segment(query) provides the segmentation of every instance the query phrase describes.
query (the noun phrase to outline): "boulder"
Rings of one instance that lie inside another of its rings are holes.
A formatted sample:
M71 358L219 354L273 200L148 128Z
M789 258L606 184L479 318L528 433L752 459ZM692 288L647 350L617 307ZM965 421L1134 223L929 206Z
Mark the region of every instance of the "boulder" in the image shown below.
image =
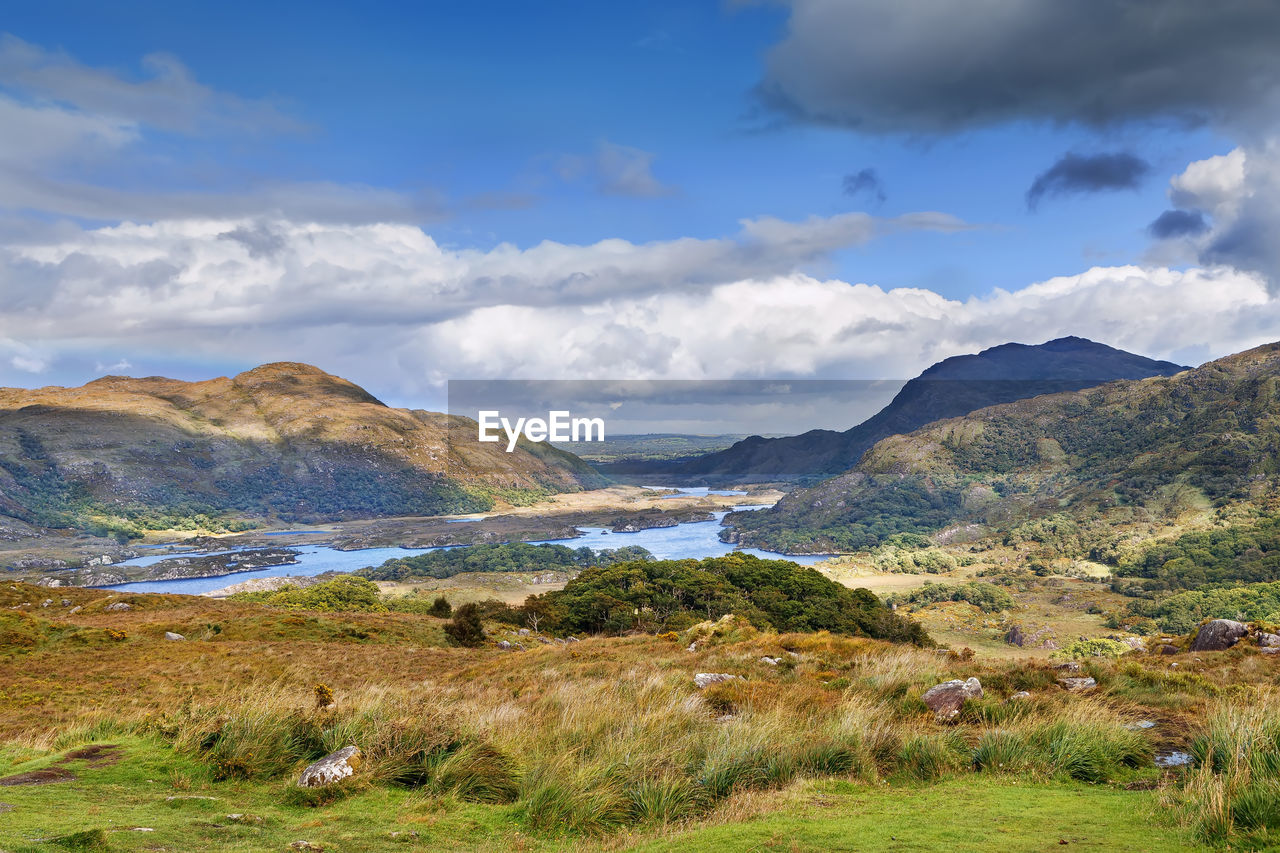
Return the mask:
M1020 647L1024 645L1025 639L1024 634L1020 626L1014 625L1009 630L1004 637L1005 643Z
M512 643L506 640L502 640L497 643L497 647L501 650L511 650L513 647Z
M1074 692L1079 692L1095 688L1097 684L1096 680L1092 677L1062 677L1057 680L1067 691Z
M1280 634L1275 634L1264 632L1259 632L1256 637L1258 645L1267 648L1280 648Z
M1161 655L1174 655L1179 653L1179 649L1174 645L1165 643L1160 645L1157 652Z
M175 632L166 631L164 635L164 639L171 641L185 641L185 636Z
M1248 633L1248 628L1245 624L1233 620L1221 619L1215 619L1204 624L1199 630L1190 647L1190 651L1222 651L1230 648Z
M780 662L782 658L766 656L761 656L760 661L768 665L777 666Z
M981 698L983 694L982 686L977 678L972 677L966 680L954 679L934 686L923 694L922 699L939 720L949 720L958 715L965 701L971 698Z
M1019 691L1011 695L1008 701L1012 702L1016 700L1020 701L1032 698L1031 692L1025 691Z
M104 607L104 612L116 612L127 611L132 609L130 604L126 602L115 602Z
M352 776L361 763L361 752L357 746L347 746L317 761L305 768L298 781L298 787L322 787Z
M739 679L739 676L725 673L698 673L694 675L694 684L700 690L722 682Z
M1068 661L1054 665L1055 670L1071 673L1078 673L1081 669L1080 663L1075 661Z

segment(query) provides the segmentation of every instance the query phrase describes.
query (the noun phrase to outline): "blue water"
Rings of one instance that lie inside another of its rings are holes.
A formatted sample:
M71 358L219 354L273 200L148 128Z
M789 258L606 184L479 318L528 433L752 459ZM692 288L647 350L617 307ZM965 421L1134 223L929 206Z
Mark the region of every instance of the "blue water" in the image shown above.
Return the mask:
M297 535L316 534L331 534L335 532L331 530L293 530L289 531L277 531L265 532L260 535L269 536Z
M687 523L667 528L656 528L629 533L609 533L606 528L582 527L584 536L549 541L574 548L587 546L597 550L636 545L646 548L658 559L679 559L721 556L737 550L765 558L787 559L807 566L824 559L821 555L788 556L752 548L735 549L733 545L719 541L720 521L726 513L719 512L713 521ZM343 551L320 545L290 546L298 552L298 563L207 578L136 582L109 587L110 589L137 592L196 594L219 589L248 579L286 575L312 576L331 571L350 572L363 567L379 565L389 559L415 555L438 549L377 548ZM138 557L117 565L147 566L167 557ZM756 510L764 507L753 505L734 507L739 510Z
M678 494L668 495L662 496L662 499L682 498L682 497L691 496L703 497L711 495L718 496L725 496L746 495L747 491L737 490L715 489L707 487L670 487L677 489ZM668 488L666 487L654 487L657 488Z

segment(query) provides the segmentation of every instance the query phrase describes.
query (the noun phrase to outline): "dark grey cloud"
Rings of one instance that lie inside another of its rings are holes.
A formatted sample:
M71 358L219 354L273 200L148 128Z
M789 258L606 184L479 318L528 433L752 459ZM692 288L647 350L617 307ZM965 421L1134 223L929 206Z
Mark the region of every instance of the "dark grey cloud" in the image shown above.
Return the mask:
M1045 197L1137 188L1142 180L1150 171L1150 164L1128 151L1093 155L1066 154L1045 171L1038 175L1026 193L1027 205L1034 210Z
M787 0L791 11L787 36L770 51L758 92L766 104L798 120L849 127L872 133L936 134L1027 119L1104 126L1135 120L1174 120L1185 123L1271 121L1280 77L1280 4L1270 0L1090 0L1081 3L1058 0L916 0L899 3L869 0Z
M1177 209L1172 209L1164 212L1148 226L1148 232L1157 239L1166 239L1187 236L1195 236L1207 231L1209 227L1201 212Z
M843 194L853 197L864 196L883 203L887 197L884 185L876 170L872 168L864 168L857 172L845 175L842 181Z

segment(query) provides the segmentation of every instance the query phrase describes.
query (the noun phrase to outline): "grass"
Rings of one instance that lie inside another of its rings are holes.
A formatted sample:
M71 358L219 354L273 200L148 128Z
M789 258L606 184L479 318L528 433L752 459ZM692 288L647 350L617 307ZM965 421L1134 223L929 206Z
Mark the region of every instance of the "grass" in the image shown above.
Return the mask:
M1162 784L1150 758L1155 749L1191 743L1195 728L1267 693L1274 663L1249 650L1170 659L1137 655L1086 663L1100 687L1084 695L1063 692L1049 662L963 659L929 650L824 634L775 634L724 623L669 637L638 636L544 645L525 637L526 652L446 648L438 644L440 619L402 614L282 614L259 605L150 595L128 596L130 611L105 611L109 593L72 590L81 612L38 610L26 616L36 642L0 651L0 775L63 766L80 779L36 787L0 788L0 801L15 806L0 822L0 849L51 849L39 841L91 831L76 842L127 849L209 849L275 849L301 838L339 849L598 849L689 837L713 850L729 826L753 839L761 822L816 850L869 801L883 811L955 784L1005 803L1012 825L1023 825L1014 792L1032 790L1024 825L1033 827L1043 797L1073 796L1083 801L1074 813L1111 821L1121 800L1138 813L1158 796L1177 820L1147 827L1161 840L1258 838L1272 826L1270 788L1242 783L1231 789L1231 824L1216 836L1197 827L1213 810L1214 785L1240 776L1211 762L1201 788L1179 782L1158 793L1124 789ZM305 763L353 742L365 752L365 763L352 783L319 794L292 785ZM937 723L919 697L933 684L977 675L987 691L951 724ZM939 824L967 826L964 800L935 802L945 821L920 811L899 837L935 838ZM1259 743L1280 725L1218 724L1212 743ZM66 758L69 750L90 743L120 745L119 761L96 764ZM701 692L693 687L693 672L727 672L744 677ZM846 805L812 824L797 817L829 801ZM1161 720L1150 733L1132 726L1144 716ZM38 593L16 586L6 593L20 602ZM167 642L162 631L175 629L193 639ZM109 627L127 635L120 642L100 638ZM1031 699L1008 701L1019 690L1031 690ZM685 650L696 633L699 651Z

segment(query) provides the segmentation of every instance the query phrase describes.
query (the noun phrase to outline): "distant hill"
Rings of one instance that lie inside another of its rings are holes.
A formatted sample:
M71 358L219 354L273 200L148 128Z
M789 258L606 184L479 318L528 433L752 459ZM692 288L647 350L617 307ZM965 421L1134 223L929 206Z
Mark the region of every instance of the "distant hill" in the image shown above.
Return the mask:
M779 438L749 437L720 452L678 461L603 465L598 467L612 475L670 476L681 484L796 480L836 474L853 467L865 451L887 436L909 432L936 420L962 415L983 407L1053 393L1078 390L1116 380L1172 375L1188 368L1165 361L1157 361L1078 337L1064 337L1040 345L1004 344L975 354L952 357L933 365L907 383L887 406L868 420L846 431L812 430L799 435Z
M358 386L309 365L277 362L235 376L191 383L163 378L104 377L78 388L0 389L0 514L42 526L93 528L127 533L139 527L162 527L198 515L232 514L307 519L474 511L492 506L495 496L514 499L601 485L604 478L573 455L545 445L522 444L511 454L496 444L447 441L449 429L474 437L474 421L436 413L390 408Z
M851 471L809 488L791 492L771 510L730 515L725 539L803 554L868 549L897 533L944 533L942 539L996 532L1033 541L1075 536L1078 552L1106 539L1120 525L1159 525L1199 508L1274 501L1280 481L1280 344L1272 344L1210 363L1174 376L1116 382L1091 389L1034 398L987 408L879 441Z

